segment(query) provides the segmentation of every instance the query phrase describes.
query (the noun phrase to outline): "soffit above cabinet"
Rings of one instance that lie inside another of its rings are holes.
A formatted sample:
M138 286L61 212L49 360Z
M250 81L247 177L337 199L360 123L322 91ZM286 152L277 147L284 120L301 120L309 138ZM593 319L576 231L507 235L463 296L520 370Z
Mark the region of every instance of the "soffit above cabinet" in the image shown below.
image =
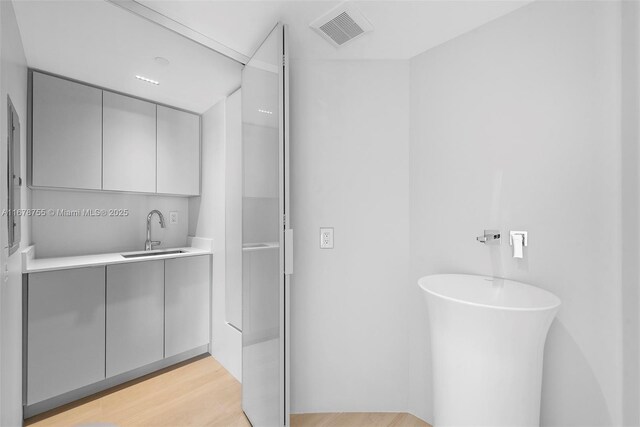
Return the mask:
M15 1L14 6L29 67L46 71L117 91L201 114L240 86L241 64L105 1L54 1ZM158 86L136 79L137 74L160 82ZM170 62L157 61L156 57L166 58Z

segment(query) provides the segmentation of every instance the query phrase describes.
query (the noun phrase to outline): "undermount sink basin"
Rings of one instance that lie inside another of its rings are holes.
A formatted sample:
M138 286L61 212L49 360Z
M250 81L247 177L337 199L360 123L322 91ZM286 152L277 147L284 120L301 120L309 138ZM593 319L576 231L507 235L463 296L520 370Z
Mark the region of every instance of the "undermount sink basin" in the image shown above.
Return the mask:
M122 257L127 258L151 257L155 256L176 254L185 253L187 252L183 250L157 250L155 251L151 251L139 252L135 253L121 254Z
M434 426L538 426L539 422L544 344L548 330L560 305L560 300L550 292L519 282L483 276L456 274L443 274L423 277L418 282L427 303L431 341L434 400Z

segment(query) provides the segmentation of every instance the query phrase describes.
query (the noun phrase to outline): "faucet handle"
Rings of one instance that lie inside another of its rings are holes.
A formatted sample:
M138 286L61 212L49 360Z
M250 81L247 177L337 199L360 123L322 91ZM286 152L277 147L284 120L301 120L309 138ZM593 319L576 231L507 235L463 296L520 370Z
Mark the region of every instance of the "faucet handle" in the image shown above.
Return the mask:
M151 247L160 245L163 242L159 241L150 241L150 245Z

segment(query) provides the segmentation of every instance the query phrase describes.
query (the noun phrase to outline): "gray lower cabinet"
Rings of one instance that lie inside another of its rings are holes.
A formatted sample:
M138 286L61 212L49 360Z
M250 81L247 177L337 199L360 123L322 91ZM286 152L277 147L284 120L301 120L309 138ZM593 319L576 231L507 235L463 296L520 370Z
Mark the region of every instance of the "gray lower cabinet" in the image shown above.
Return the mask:
M99 382L205 345L209 344L210 304L210 255L135 262L95 267L78 268L28 274L26 289L27 293L26 351L27 373L26 377L27 405L32 405Z
M34 273L28 275L27 332L27 404L33 404L92 383L105 379L105 267L91 267L48 272Z
M106 375L109 377L141 367L153 362L163 359L164 309L164 260L113 265L107 266L106 360Z
M169 259L165 261L165 357L169 357L209 343L210 274L210 255Z

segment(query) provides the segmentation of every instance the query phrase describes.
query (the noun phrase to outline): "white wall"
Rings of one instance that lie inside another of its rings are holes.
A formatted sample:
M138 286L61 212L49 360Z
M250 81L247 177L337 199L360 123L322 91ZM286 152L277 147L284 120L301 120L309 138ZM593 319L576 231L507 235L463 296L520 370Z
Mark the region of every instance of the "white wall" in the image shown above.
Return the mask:
M412 59L411 66L411 271L409 284L413 309L412 328L410 410L428 421L432 416L426 310L415 280L429 273L456 272L495 275L520 280L554 292L564 302L546 342L541 425L573 426L622 424L621 205L620 78L620 4L616 2L536 2ZM507 238L509 230L529 230L530 242L524 261L512 260ZM486 227L503 231L502 245L495 250L474 241Z
M625 425L640 425L640 315L638 311L640 304L640 181L639 167L640 163L640 151L638 145L640 134L640 62L640 6L638 2L624 1L622 5L621 35L622 55L621 116L622 200L622 262L621 266L622 292L623 344L623 412Z
M622 153L622 279L623 387L623 412L625 425L640 425L640 316L638 310L640 303L640 226L640 175L637 170L640 163L638 144L640 133L640 61L640 5L636 2L622 2L621 40L622 46L622 106L621 131Z
M166 228L161 229L157 216L153 217L151 225L152 239L163 242L155 249L186 246L189 220L188 198L150 195L98 192L39 190L33 189L32 194L32 208L37 209L67 209L72 210L81 209L129 209L129 216L33 216L32 221L32 240L36 247L36 257L68 256L88 254L143 250L146 239L146 217L152 209L159 209L164 215ZM178 212L178 224L169 224L169 213L172 211Z
M226 285L229 275L227 266L226 219L226 155L228 145L239 143L240 133L233 130L241 126L240 109L240 91L237 91L225 100L220 102L203 114L202 119L202 196L191 198L189 204L190 217L189 234L198 237L211 238L214 242L212 296L211 353L236 379L241 380L242 360L242 337L240 332L227 324L225 315ZM241 216L229 220L241 224Z
M409 158L408 153L409 127L409 69L407 61L314 61L292 60L291 65L291 113L292 221L295 232L295 257L291 309L291 404L293 413L353 411L407 411L409 334L407 329L408 281ZM319 230L321 226L335 227L335 250L319 249Z
M7 227L6 216L0 216L0 245L2 249L0 259L0 267L2 271L0 283L0 426L17 426L22 424L22 318L22 289L20 255L18 250L7 260ZM24 178L26 169L27 92L27 68L20 35L12 4L8 1L1 1L0 7L0 169L0 210L7 208L7 95L9 95L19 116L21 127L21 170ZM29 233L28 220L23 217L21 228L21 248L28 244L30 238ZM29 208L29 192L24 185L21 192L21 208Z

